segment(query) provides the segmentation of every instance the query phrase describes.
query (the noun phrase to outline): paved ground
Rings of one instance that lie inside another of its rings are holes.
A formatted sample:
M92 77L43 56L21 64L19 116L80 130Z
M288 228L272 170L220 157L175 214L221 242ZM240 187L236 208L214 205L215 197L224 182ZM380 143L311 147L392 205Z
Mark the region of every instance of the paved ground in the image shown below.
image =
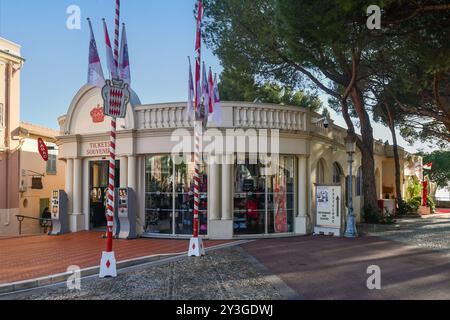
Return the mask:
M450 257L448 253L421 249L396 242L373 237L366 237L355 239L320 237L297 237L299 238L265 240L244 244L243 248L262 263L274 274L278 276L290 287L307 299L450 299ZM367 289L367 268L372 265L378 265L381 269L382 290L371 291Z
M121 274L115 279L107 279L101 280L97 278L82 281L81 291L68 291L65 286L49 289L40 289L29 293L15 294L7 299L28 300L125 300L131 299L136 300L267 300L291 298L293 293L282 281L277 278L267 274L267 270L248 256L241 248L231 248L212 252L205 257L199 259L193 258L186 258L180 261L149 268L133 268L137 270Z
M430 217L419 219L401 219L397 221L399 228L398 230L393 230L377 232L372 232L369 234L385 239L402 242L403 243L429 249L438 250L450 250L450 215L435 215Z
M82 232L57 237L42 236L2 239L0 241L0 284L32 279L44 276L66 272L69 266L76 265L82 268L99 266L100 256L106 245L106 240L102 238L102 233ZM180 254L186 252L189 245L189 241L181 240L173 240L139 239L130 241L114 240L114 250L118 262L139 257ZM226 243L231 241L205 241L205 248Z

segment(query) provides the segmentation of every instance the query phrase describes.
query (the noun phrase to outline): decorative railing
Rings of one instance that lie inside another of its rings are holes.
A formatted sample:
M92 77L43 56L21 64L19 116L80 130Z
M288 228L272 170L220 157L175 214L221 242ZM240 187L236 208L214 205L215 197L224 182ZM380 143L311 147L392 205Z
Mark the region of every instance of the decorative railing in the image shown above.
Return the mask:
M237 103L223 103L222 107L223 121L222 127L248 128L265 129L276 129L290 131L307 131L309 127L308 123L309 119L309 114L308 110L300 108L266 105L264 104L256 105ZM187 107L181 103L179 104L168 104L140 106L135 108L136 116L136 124L138 129L189 128L193 127L193 121L187 117Z
M307 131L308 127L307 122L309 118L306 110L298 108L286 107L269 107L256 105L254 106L237 106L233 107L233 112L234 126L240 128L253 128L276 129L291 131Z

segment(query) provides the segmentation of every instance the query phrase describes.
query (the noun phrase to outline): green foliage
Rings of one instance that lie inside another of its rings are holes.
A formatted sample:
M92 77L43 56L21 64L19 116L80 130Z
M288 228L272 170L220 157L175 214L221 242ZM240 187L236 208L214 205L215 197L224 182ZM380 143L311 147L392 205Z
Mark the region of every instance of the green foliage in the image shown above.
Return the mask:
M422 187L422 186L419 180L416 176L414 176L408 178L407 191L407 199L411 199L421 195Z
M247 74L245 71L234 68L226 68L220 78L220 92L222 100L227 101L242 101L268 103L304 107L316 112L322 108L322 103L319 98L315 95L308 94L285 87L275 83L271 83L267 81L262 84L257 84L252 75Z
M433 152L429 154L424 155L424 160L423 158L424 163L428 163L432 162L433 164L432 171L431 169L428 173L430 180L437 183L439 187L444 188L450 185L450 151L443 150L439 150Z
M413 213L417 213L420 206L422 206L422 196L417 196L413 198L408 200L408 202L407 202L411 209ZM435 212L436 208L436 204L433 199L429 194L427 197L427 207L430 207L432 212Z
M404 216L414 212L414 211L408 203L409 202L403 201L401 201L398 205L397 214L400 216Z

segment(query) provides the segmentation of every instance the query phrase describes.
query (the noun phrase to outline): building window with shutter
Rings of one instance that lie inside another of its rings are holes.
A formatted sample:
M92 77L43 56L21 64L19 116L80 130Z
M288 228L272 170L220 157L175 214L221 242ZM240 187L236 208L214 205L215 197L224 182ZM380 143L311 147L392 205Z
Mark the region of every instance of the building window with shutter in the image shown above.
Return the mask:
M55 175L57 172L57 154L56 147L54 146L48 146L49 156L49 158L47 162L46 173L50 175Z

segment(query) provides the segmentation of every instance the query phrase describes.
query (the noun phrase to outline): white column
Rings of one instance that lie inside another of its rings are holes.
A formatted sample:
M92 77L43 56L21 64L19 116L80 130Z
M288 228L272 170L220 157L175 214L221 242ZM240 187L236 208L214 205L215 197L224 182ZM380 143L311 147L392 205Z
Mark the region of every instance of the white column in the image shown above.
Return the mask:
M295 219L295 234L307 234L308 206L308 199L310 194L309 185L309 177L310 173L308 169L308 160L306 156L302 155L298 157L298 215Z
M128 158L126 157L120 157L120 187L122 188L126 188L128 185Z
M77 232L84 229L82 225L83 221L83 205L82 201L83 197L82 195L83 167L83 163L82 159L75 159L73 162L73 194L72 209L73 207L72 213L69 217L70 229L71 232Z
M307 184L308 186L307 158L304 156L300 156L298 160L298 195L299 193L298 211L299 217L306 217L308 208L308 193Z
M133 189L136 193L138 193L137 186L137 163L136 158L135 156L131 156L127 158L128 180L128 187Z
M222 200L222 220L232 220L233 214L232 201L233 203L233 197L232 193L233 189L232 170L233 166L232 161L234 159L233 155L224 155L222 166L222 188L221 192Z
M73 177L74 163L73 159L67 159L66 162L66 173L65 190L67 194L68 198L68 213L71 214L73 213L73 205L72 207L73 199Z
M208 181L209 185L209 199L208 203L209 217L210 220L220 220L221 212L220 200L221 196L220 191L220 166L218 162L218 156L211 156L210 159L209 177Z
M82 159L75 159L74 161L73 180L73 214L76 215L81 215L82 213L82 182L83 174L82 163Z

